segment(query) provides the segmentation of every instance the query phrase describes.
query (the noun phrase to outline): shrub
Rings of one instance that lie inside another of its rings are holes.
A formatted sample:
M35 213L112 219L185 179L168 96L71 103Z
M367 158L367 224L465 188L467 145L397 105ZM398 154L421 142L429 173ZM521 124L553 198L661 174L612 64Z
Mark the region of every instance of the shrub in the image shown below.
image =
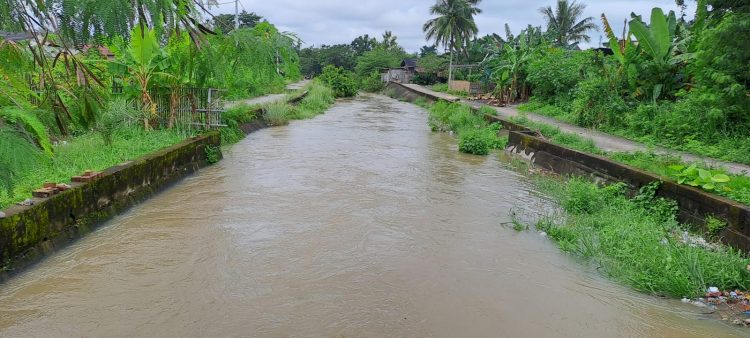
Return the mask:
M572 113L576 116L577 124L588 127L600 127L605 126L614 127L623 125L624 112L627 112L627 107L623 99L617 95L613 95L613 89L608 79L596 76L591 76L577 85L575 93L575 97L572 104Z
M534 60L528 65L528 69L527 82L532 86L532 90L535 96L546 101L552 101L558 96L569 96L580 80L584 78L586 70L592 66L593 54L589 51L571 51L553 48L541 57Z
M336 97L352 97L356 95L358 91L356 82L353 77L352 73L341 68L329 65L324 68L322 73L319 78L332 89Z
M459 151L466 153L477 155L485 155L489 154L490 150L504 147L507 142L507 139L502 139L498 137L499 128L495 125L478 129L474 128L468 128L464 129L459 132Z
M109 102L106 108L96 122L95 129L102 137L106 146L108 146L112 144L115 131L119 128L135 126L136 124L140 124L140 117L142 113L135 109L131 102L127 100L118 98Z
M451 131L458 132L466 128L480 128L486 126L487 122L480 116L473 113L469 107L458 103L448 103L443 101L439 101L430 108L429 124L434 131Z
M257 118L256 114L256 110L252 107L246 104L240 104L226 110L222 115L222 119L226 122L233 121L239 124L247 123Z
M274 126L279 126L288 124L291 119L296 112L295 112L293 107L284 102L275 102L266 105L263 109L264 113L264 119L269 125Z
M361 82L360 88L367 92L372 92L372 93L381 91L384 87L384 84L382 80L379 72L374 71L367 76L362 78L360 84Z

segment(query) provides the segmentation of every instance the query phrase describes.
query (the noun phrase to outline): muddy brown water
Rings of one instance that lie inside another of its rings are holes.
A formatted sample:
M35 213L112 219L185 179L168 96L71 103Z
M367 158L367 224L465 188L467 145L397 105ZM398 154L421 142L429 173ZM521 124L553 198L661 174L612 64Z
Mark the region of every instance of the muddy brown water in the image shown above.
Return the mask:
M258 131L225 152L226 158L107 223L103 227L0 286L0 336L152 336L371 337L529 337L552 336L601 337L630 336L741 336L747 332L702 315L696 307L639 294L601 277L594 269L563 254L549 240L532 231L518 233L500 224L509 221L511 210L532 215L550 207L523 176L509 168L499 155L481 157L459 154L452 136L429 131L426 111L382 96L366 96L336 104L327 114L287 126Z

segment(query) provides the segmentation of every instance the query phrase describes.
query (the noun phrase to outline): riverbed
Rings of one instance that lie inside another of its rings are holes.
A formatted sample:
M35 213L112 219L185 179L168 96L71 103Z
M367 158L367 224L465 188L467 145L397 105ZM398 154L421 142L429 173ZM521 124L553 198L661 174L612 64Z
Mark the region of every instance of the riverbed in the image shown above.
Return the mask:
M549 212L552 206L523 174L513 170L500 153L485 157L460 154L452 135L430 132L424 109L382 96L365 95L338 103L325 114L309 120L257 131L225 151L225 159L108 222L101 228L0 286L0 336L151 336L372 337L528 337L551 336L602 337L629 336L740 336L748 332L702 314L703 308L640 294L600 276L594 268L562 253L550 240L533 231L517 232L507 225L513 213L534 217Z

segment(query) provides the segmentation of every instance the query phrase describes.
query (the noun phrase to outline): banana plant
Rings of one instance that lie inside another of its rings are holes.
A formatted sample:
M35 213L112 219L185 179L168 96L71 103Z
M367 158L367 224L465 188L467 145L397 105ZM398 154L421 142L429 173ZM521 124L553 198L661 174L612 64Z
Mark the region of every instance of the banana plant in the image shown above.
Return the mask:
M144 30L139 26L133 29L130 42L126 47L122 39L111 48L118 57L119 61L111 63L113 73L118 73L123 76L126 81L135 84L138 88L144 116L144 128L148 130L151 123L156 119L157 115L156 105L149 92L149 87L153 79L157 76L161 76L168 77L169 75L161 71L164 65L163 63L167 56L166 52L161 48L156 37L155 31L151 29Z
M675 76L675 72L682 59L674 57L674 51L676 38L677 22L674 10L665 15L662 9L657 7L652 9L649 26L639 16L631 12L632 18L629 22L629 28L638 43L637 49L653 61L644 64L645 67L639 71L645 79L646 91L651 91L654 102L665 92L676 91L680 86L679 82ZM636 88L636 93L644 92L640 88Z
M662 9L657 7L652 9L650 26L648 26L642 21L641 17L632 13L629 25L630 30L637 39L640 47L655 60L668 61L674 44L677 23L674 11L670 11L668 15L665 15Z

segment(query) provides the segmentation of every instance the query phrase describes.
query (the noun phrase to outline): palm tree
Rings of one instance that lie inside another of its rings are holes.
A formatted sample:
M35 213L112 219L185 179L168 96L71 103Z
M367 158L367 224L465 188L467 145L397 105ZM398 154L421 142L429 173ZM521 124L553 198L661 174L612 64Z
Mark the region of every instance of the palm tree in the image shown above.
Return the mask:
M589 42L590 38L586 32L597 28L593 17L587 17L579 21L578 20L582 15L586 5L573 1L569 3L567 0L559 0L555 10L550 6L540 8L539 11L546 16L547 24L547 30L555 35L555 41L559 46L567 47L572 43L577 43L581 41Z
M438 16L424 23L423 30L426 34L426 41L435 40L435 45L442 45L450 50L449 83L452 79L453 52L457 50L462 50L466 48L468 44L478 33L478 29L474 20L474 15L481 13L481 10L475 6L482 0L437 0L437 3L430 8L430 14Z

